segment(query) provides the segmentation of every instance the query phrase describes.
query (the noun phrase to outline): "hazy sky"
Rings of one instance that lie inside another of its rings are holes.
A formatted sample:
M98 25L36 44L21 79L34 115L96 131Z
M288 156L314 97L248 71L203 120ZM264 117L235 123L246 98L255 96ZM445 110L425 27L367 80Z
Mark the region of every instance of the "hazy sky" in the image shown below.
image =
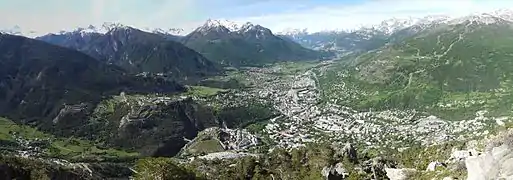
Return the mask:
M286 28L307 28L312 31L317 31L329 29L348 29L364 24L372 24L391 17L422 16L433 14L440 14L459 15L474 12L484 12L502 8L513 8L513 0L370 0L0 0L0 29L11 28L16 25L20 26L23 31L35 31L41 34L63 30L70 30L79 27L85 27L90 24L99 25L105 22L116 22L141 28L182 28L189 31L201 24L208 19L226 19L241 22L251 21L269 28L274 31L281 31Z

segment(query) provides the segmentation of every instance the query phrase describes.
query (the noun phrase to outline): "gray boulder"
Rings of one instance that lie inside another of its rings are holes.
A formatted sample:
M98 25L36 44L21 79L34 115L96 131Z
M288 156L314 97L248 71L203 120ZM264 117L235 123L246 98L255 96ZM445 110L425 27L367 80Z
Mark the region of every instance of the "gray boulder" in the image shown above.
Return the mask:
M355 148L349 143L346 143L346 144L342 150L343 152L344 157L350 158L348 159L352 161L356 161L358 160L357 156L357 152Z
M467 158L465 162L468 172L468 176L467 180L477 180L500 179L513 179L513 149L507 145L503 145L498 147L492 149L492 150L478 156L471 157Z
M324 167L321 172L325 180L340 180L344 179L349 175L344 167L342 163L337 163L337 164L329 166Z
M508 130L510 131L503 132L494 137L487 140L485 152L474 156L467 157L465 160L465 164L468 171L467 180L477 180L500 179L513 179L513 130Z
M353 145L349 143L346 143L343 147L342 144L337 143L333 143L335 144L332 144L333 149L335 149L335 153L336 159L342 160L342 159L346 158L350 160L352 162L357 162L358 160L357 152Z
M416 171L415 169L405 168L400 169L390 168L385 168L386 176L391 180L407 180L411 179L411 177Z

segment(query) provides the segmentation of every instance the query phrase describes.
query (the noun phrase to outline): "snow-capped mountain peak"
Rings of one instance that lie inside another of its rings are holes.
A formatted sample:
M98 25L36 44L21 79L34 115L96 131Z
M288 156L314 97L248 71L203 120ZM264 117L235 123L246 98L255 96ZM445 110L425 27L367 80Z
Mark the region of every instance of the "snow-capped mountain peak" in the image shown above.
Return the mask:
M241 34L246 33L252 31L256 31L260 33L264 33L264 34L270 31L270 30L257 24L254 24L250 22L242 23L237 23L232 21L224 20L218 20L208 19L203 25L195 30L202 33L205 33L213 30L218 32L233 33L237 33Z
M249 22L246 22L245 24L241 26L238 32L241 33L246 33L250 31L255 30L259 32L260 33L265 33L270 32L270 30L257 24L258 25L253 24Z
M16 25L10 28L0 29L0 33L3 34L15 35L20 36L33 37L37 36L38 33L35 31L30 30L28 31L24 31L20 26Z
M185 35L184 32L184 30L180 28L175 28L165 29L157 28L152 30L148 28L144 29L149 32L155 33L158 34L166 34L170 35L181 36Z
M237 23L223 19L218 20L208 19L204 25L203 26L203 27L210 28L223 27L227 29L232 32L234 31L238 31L241 27L241 25Z
M272 33L269 29L262 26L253 24L249 22L248 22L244 24L237 33L242 34L246 36L252 36L256 38L257 39L261 39L269 37L272 37L273 34Z
M509 21L513 21L513 10L509 9L500 9L495 11L494 11L490 13L492 15L503 19Z
M59 34L75 33L79 33L82 35L90 34L92 33L105 34L110 31L115 29L124 28L128 28L130 27L119 23L114 23L106 22L99 26L89 25L89 26L85 28L81 27L77 28L74 30L70 32L66 31L60 31Z
M128 26L124 25L120 23L116 23L107 22L103 23L101 30L104 30L101 32L105 33L111 31L115 29L122 29L131 28Z
M277 34L289 36L293 36L294 38L294 36L303 35L309 34L307 28L302 29L294 28L287 28L282 31L277 33Z
M19 36L23 35L22 31L20 27L16 25L16 26L13 27L8 29L0 29L0 33L5 34L15 35L19 35Z
M451 17L446 15L429 15L431 16L426 16L422 18L419 18L416 24L419 25L424 25L436 23L437 24L442 23L446 23L449 19L450 21Z
M458 18L453 19L448 22L450 24L459 24L467 22L479 24L493 24L506 21L507 20L503 19L502 18L495 15L493 15L489 13L483 13L481 14L475 14Z
M399 30L403 29L412 25L417 22L417 19L416 19L409 17L407 18L394 18L383 21L377 26L375 26L375 28L385 33L386 34L390 34Z
M250 29L255 27L255 25L250 22L246 22L246 23L242 25L240 29Z
M59 33L63 34L70 33L79 33L83 36L87 34L94 33L99 33L103 34L107 32L104 29L100 28L99 28L94 27L96 26L90 25L86 28L77 28L75 31L71 32L62 31Z

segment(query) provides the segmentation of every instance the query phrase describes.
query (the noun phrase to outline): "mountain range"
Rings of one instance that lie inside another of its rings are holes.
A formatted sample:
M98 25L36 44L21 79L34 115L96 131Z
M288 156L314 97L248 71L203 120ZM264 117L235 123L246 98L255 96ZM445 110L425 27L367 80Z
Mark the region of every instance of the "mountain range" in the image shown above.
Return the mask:
M443 89L451 89L455 91L480 91L498 88L500 82L509 77L512 69L509 69L511 61L507 60L510 53L509 47L512 41L507 35L513 32L513 22L493 15L485 14L477 16L472 16L451 20L444 24L430 26L419 31L414 26L392 35L397 39L402 35L403 39L387 46L381 47L375 51L365 53L359 60L361 72L363 78L368 78L372 74L372 79L376 79L381 83L386 82L381 78L392 78L387 75L397 74L399 70L407 78L402 80L395 79L394 81L408 84L421 81L410 79L414 77L430 77L447 87ZM381 64L376 64L378 58ZM394 70L388 69L393 67ZM495 69L492 73L491 69Z
M331 54L316 51L305 48L291 41L286 40L274 35L270 30L259 25L255 25L251 23L247 23L242 25L232 24L218 20L208 20L204 25L198 28L186 36L182 40L183 44L203 54L208 58L219 63L232 66L251 65L256 65L264 63L269 63L279 61L287 61L310 60L316 59L329 58Z
M218 72L218 65L235 66L260 65L280 61L291 61L331 58L333 54L311 50L303 47L294 42L276 36L267 28L249 23L242 25L220 20L208 20L204 25L185 36L180 35L183 31L179 29L164 30L160 29L149 30L149 29L142 30L116 23L106 23L99 27L91 26L84 28L79 28L70 32L63 31L34 38L57 45L78 50L91 56L119 66L130 72L137 73L145 72L156 73L165 73L173 77L199 77ZM196 52L188 50L189 47Z
M346 71L349 75L351 84L343 84L347 86L355 86L364 94L359 98L353 98L349 105L363 109L416 109L432 113L437 116L448 117L454 119L467 118L472 115L468 109L456 112L438 104L449 104L457 102L458 97L465 96L470 99L471 94L488 94L499 89L506 91L512 79L510 79L512 71L510 58L511 52L512 40L507 34L513 33L513 21L509 17L509 11L495 11L499 13L474 14L455 18L426 16L427 21L419 21L410 26L402 28L388 35L384 33L379 34L379 38L367 38L365 43L360 42L358 50L351 55L346 57L348 66L335 71ZM489 111L494 114L506 114L510 109L498 104L506 104L510 102L509 96L492 94L490 98L499 96L503 97L489 104L466 105L465 108L474 108L493 107ZM374 45L372 47L366 46L370 43Z
M32 124L47 130L51 128L62 127L58 130L69 130L82 127L74 125L81 122L80 116L86 114L104 97L122 92L145 93L151 92L170 93L181 92L185 90L183 86L175 82L149 78L130 76L122 69L116 66L106 64L87 55L73 50L52 45L44 42L23 37L0 34L0 52L4 55L0 56L0 114L23 124ZM66 109L71 112L62 111ZM63 126L71 129L63 128Z
M470 15L460 16L433 15L417 18L410 17L406 18L394 18L385 20L380 23L368 25L348 31L343 30L316 32L311 33L306 29L289 29L283 32L278 32L279 35L292 39L305 47L322 50L328 50L342 52L356 51L363 52L377 48L390 42L397 41L398 36L403 36L407 34L414 34L437 25L451 23L452 24L467 20L477 20L486 21L486 16L491 16L500 18L509 21L513 21L513 11L508 9L502 9L486 13L475 13Z
M57 34L51 34L35 38L53 44L77 50L110 64L116 65L131 73L135 74L147 72L150 73L161 73L173 78L186 78L203 77L218 73L219 69L217 65L200 54L175 41L168 40L161 35L142 31L128 26L119 25L110 28L104 33L96 31L84 31L84 29L80 29L76 31Z

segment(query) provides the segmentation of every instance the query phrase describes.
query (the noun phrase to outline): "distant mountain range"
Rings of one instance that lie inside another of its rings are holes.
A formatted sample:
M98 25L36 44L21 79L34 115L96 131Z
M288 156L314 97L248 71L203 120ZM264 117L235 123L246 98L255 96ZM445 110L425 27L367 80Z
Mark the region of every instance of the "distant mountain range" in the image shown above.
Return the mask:
M181 36L184 30L176 29L164 30L160 29L150 30L142 30L116 23L106 23L100 27L90 26L86 28L79 28L74 31L54 33L35 38L57 45L78 50L94 57L122 67L130 72L137 73L147 72L154 73L165 73L174 77L190 77L207 75L215 72L218 64L230 66L260 65L280 61L314 60L332 57L334 54L307 49L292 41L276 36L267 28L249 23L241 25L227 21L213 20L208 20L204 25L185 36ZM201 54L201 55L187 49L184 45Z
M219 63L232 66L251 65L256 65L273 62L280 61L317 60L315 59L329 58L330 54L312 50L303 47L296 43L274 35L270 30L264 27L250 23L239 25L224 21L214 20L208 20L204 25L198 28L186 36L181 40L183 44L201 53L210 59Z
M401 82L407 84L424 82L439 83L435 85L445 86L444 89L458 91L480 91L498 88L501 81L508 79L513 71L509 57L511 53L512 39L507 35L513 33L513 22L490 14L482 14L449 20L444 24L434 24L421 29L416 26L398 32L393 37L399 40L387 46L383 46L375 51L368 52L361 56L358 61L361 77L371 82L387 83L388 81ZM405 74L404 78L398 78L397 73Z
M70 31L64 31L64 30L49 34L65 34L71 32L80 32L84 34L91 33L98 33L102 34L106 33L112 29L114 29L118 27L125 26L124 24L117 23L106 22L100 25L90 25L86 27L79 27L74 30ZM183 29L177 28L161 29L163 28L141 28L142 31L158 34L162 34L174 36L185 36L186 34ZM15 35L25 36L30 37L36 37L39 32L33 31L26 31L17 25L10 28L0 29L0 33Z
M377 48L390 42L397 41L397 36L401 36L407 34L413 34L441 24L452 24L467 20L475 20L486 21L487 17L490 16L500 18L509 21L513 21L513 10L501 9L489 13L473 14L466 16L461 16L453 17L442 15L432 15L420 18L394 18L385 20L378 24L366 26L349 31L326 31L309 33L307 29L288 29L287 31L276 33L284 37L287 37L304 46L304 47L321 50L328 50L342 52L355 52L353 51L363 52Z
M364 109L381 109L406 108L434 112L441 109L440 114L446 113L452 115L458 114L437 105L451 103L461 94L465 94L469 99L472 93L484 93L510 91L513 74L511 57L513 44L513 39L509 34L513 34L513 22L511 18L511 11L496 11L497 13L474 14L457 18L437 17L427 17L425 21L420 21L410 26L399 29L390 34L382 33L373 34L381 31L367 31L366 36L361 34L360 41L353 41L355 46L345 49L350 52L358 52L344 58L347 65L342 69L338 69L334 72L343 71L348 72L352 84L347 86L355 85L362 94L368 94L358 98L354 98L354 106ZM493 98L502 97L492 103L476 105L472 108L480 108L488 106L495 113L510 112L502 105L511 103L510 95L494 95ZM357 37L352 35L359 34L353 32L350 36L346 35L342 37ZM334 82L341 81L336 78Z
M161 73L171 77L178 78L204 77L219 72L218 66L200 54L175 41L170 41L161 34L157 34L146 32L131 27L120 25L108 28L106 32L92 31L87 31L80 29L76 31L57 34L51 34L35 38L49 43L77 50L87 54L95 58L121 67L127 71L136 74L145 72L152 73ZM87 30L94 30L90 28Z

